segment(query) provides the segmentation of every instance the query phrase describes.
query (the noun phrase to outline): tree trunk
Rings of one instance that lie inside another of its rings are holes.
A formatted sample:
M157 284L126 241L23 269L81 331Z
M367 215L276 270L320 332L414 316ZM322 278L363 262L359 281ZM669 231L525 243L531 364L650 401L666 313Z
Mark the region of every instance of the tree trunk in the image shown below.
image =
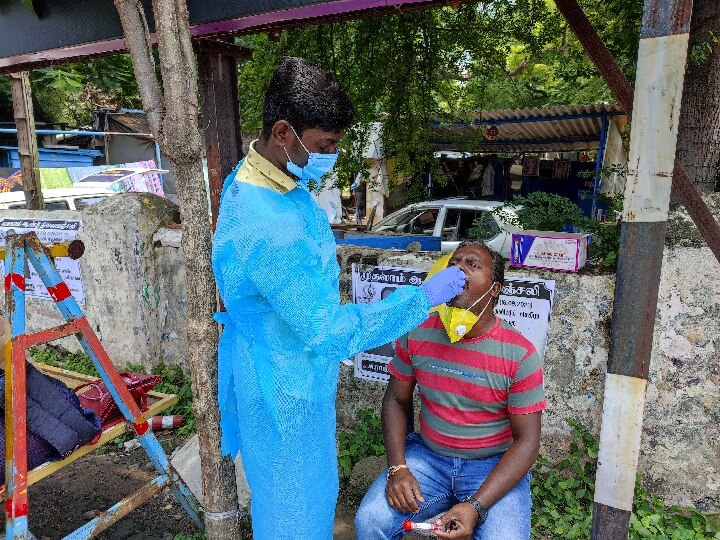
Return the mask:
M690 56L685 77L677 146L677 157L683 165L691 180L701 192L713 192L720 165L720 43L715 43L720 37L720 3L716 0L694 0L690 34Z
M27 71L11 74L11 88L14 116L17 130L18 146L18 152L20 157L23 186L27 209L34 210L42 210L44 204L39 171L39 160L29 75Z
M182 246L186 269L187 321L187 340L192 381L193 407L199 436L206 532L207 539L225 540L238 537L237 518L237 497L233 459L220 454L219 411L217 397L217 352L218 330L212 318L216 308L216 290L211 265L211 233L207 192L203 178L202 161L202 142L198 126L197 70L190 40L186 0L153 0L163 91L161 95L155 73L142 5L136 0L114 0L120 15L145 109L156 113L150 121L151 128L165 154L172 164L177 187L183 233Z

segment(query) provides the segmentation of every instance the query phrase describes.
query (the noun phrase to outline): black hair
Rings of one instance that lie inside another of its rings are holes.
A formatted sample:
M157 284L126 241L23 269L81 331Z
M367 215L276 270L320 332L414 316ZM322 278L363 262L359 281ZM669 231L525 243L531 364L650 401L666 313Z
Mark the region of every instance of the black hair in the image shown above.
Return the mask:
M263 112L263 139L268 140L275 122L286 119L296 131L299 137L305 129L319 128L325 131L334 132L343 130L351 125L355 117L355 109L348 96L335 77L321 68L300 57L285 57L281 61L273 75L266 91Z
M460 243L457 249L465 247L472 247L480 249L487 252L492 258L492 279L493 283L498 282L502 287L504 283L505 261L500 254L492 250L482 241L465 241ZM494 302L498 302L496 298Z

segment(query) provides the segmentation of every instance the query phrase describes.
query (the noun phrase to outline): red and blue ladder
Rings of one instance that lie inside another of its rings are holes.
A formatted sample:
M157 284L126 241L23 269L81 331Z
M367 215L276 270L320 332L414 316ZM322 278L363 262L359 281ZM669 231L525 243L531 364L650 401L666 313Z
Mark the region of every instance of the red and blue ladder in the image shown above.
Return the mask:
M4 284L7 313L11 329L11 339L5 344L5 406L6 448L5 479L6 539L25 540L28 536L28 493L25 353L28 348L65 337L75 335L90 358L127 422L154 465L158 475L152 481L64 538L75 540L91 538L164 489L168 487L199 528L204 529L198 502L174 469L140 409L119 376L106 351L52 262L51 256L70 256L77 259L85 249L79 241L54 245L50 248L42 245L35 232L7 236L5 248L0 248L0 254L4 253L5 270ZM56 327L29 334L26 332L25 277L26 260L34 267L66 322Z

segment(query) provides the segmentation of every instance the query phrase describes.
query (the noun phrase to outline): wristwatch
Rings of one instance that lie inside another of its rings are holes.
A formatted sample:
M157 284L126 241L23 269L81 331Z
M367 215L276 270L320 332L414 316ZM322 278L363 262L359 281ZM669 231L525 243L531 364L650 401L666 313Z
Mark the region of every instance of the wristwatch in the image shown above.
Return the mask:
M488 511L477 499L477 498L471 495L462 501L469 503L474 507L477 512L479 516L478 523L483 523L487 517Z

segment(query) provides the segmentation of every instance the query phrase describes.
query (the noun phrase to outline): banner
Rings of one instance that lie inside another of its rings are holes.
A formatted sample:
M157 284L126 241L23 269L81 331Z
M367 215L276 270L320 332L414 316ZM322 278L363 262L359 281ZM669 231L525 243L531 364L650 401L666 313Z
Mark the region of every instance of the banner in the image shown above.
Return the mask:
M0 218L0 246L5 246L5 236L12 230L15 234L21 234L32 231L36 233L40 241L44 244L76 240L82 224L81 220L46 219L24 218ZM75 299L80 304L84 304L84 292L78 259L77 261L64 257L54 259L56 268ZM29 269L29 276L26 280L26 297L37 298L52 300L40 278L32 265L28 263ZM0 275L5 276L4 260L0 260Z
M540 357L544 356L554 294L555 281L530 278L520 278L512 277L505 280L499 300L495 308L495 313L523 334L536 348ZM384 299L400 285L420 285L427 275L426 271L410 268L380 266L362 270L353 264L351 269L352 277L352 296L355 303L373 303ZM387 382L390 378L386 367L394 355L393 344L389 343L357 354L354 360L354 372L356 377L368 380Z

